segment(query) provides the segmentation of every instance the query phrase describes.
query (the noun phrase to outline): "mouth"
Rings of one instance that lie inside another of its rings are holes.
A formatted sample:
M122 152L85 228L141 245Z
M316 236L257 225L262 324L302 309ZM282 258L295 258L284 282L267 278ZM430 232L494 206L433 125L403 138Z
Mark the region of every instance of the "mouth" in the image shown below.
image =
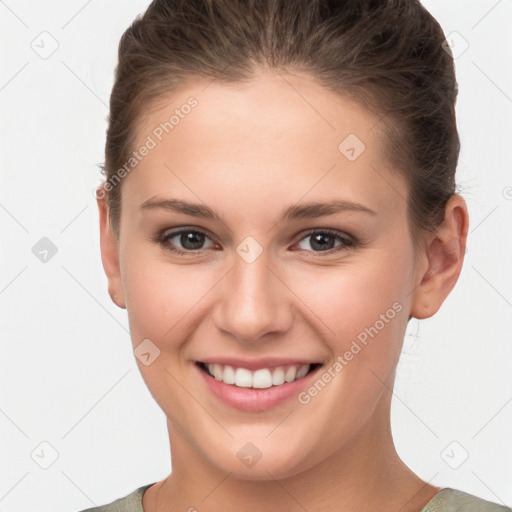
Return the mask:
M225 364L211 363L196 361L196 365L203 372L217 381L230 386L240 388L248 388L256 390L261 389L275 388L298 381L308 376L321 366L321 363L289 364L270 367L263 367L252 370L244 367Z
M313 384L323 364L318 362L301 359L279 358L263 358L256 360L250 360L234 358L213 358L203 361L194 361L200 379L205 385L205 392L231 408L248 413L254 413L268 411L299 397L300 393Z

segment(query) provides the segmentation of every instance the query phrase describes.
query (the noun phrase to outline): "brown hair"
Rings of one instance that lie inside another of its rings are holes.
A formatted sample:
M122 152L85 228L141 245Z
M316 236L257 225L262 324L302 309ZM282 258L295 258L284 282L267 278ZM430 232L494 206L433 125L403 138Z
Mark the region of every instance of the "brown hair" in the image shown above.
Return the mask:
M252 80L262 68L306 73L331 90L350 97L378 114L381 119L379 129L388 158L405 177L409 186L408 208L411 233L416 244L419 229L433 230L443 220L445 203L455 191L455 172L460 151L455 114L457 90L453 59L443 44L445 37L440 25L417 0L154 0L143 15L139 15L121 37L114 83L111 95L103 171L108 184L108 201L112 230L118 235L121 203L121 186L113 182L116 172L129 161L134 145L137 127L154 105L195 78L231 83Z

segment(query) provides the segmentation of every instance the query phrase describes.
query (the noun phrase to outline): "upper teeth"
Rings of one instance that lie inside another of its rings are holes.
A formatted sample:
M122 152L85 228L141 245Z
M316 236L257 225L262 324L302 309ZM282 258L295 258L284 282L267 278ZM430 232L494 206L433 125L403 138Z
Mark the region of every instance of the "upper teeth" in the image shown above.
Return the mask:
M286 382L291 382L305 376L308 372L310 368L309 364L299 366L293 365L286 368L278 367L272 370L267 368L258 369L254 372L244 368L235 368L228 365L212 364L208 364L207 367L210 374L217 380L240 387L264 388L268 388L274 385L280 385Z

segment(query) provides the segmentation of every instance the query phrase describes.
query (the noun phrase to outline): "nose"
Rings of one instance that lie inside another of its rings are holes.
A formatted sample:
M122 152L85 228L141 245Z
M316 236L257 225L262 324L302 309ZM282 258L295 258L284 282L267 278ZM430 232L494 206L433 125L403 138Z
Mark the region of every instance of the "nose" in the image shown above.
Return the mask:
M254 261L249 263L236 254L233 268L222 281L213 318L214 324L221 330L228 333L242 343L251 344L263 339L268 339L271 334L275 335L284 333L292 326L292 307L290 299L293 294L277 271L270 267L270 263L264 252Z

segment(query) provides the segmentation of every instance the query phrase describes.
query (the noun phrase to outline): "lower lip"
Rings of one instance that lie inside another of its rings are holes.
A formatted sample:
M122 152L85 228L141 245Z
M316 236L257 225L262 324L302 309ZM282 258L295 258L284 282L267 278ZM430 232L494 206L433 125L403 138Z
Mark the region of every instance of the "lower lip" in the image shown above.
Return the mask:
M304 388L308 386L311 380L316 374L321 367L319 366L305 376L295 381L288 383L263 389L246 388L228 384L217 380L195 364L195 367L202 377L211 392L218 398L227 404L242 411L251 412L255 412L267 410L278 405L291 398L298 395Z

